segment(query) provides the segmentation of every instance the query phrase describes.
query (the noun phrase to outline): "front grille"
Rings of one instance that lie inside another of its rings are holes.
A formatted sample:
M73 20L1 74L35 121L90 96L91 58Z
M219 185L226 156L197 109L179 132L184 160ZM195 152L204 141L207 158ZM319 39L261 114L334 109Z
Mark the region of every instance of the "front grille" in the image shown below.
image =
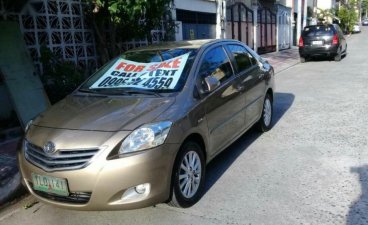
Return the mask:
M25 143L25 156L28 161L37 166L47 171L68 170L73 170L83 168L99 150L98 148L92 149L84 149L62 150L58 150L55 154L51 155L46 154L41 147L35 145L27 141Z
M40 191L36 190L33 189L33 192L39 196L44 198L58 202L68 203L81 204L87 204L90 199L92 193L90 192L73 192L68 196L61 196L50 193Z

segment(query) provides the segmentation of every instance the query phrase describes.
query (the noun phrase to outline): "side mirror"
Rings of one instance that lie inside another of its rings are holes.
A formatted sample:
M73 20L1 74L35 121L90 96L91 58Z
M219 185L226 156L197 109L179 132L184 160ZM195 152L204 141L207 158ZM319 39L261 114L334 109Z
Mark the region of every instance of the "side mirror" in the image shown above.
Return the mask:
M261 69L265 69L264 63L265 64L269 64L268 60L267 60L263 58L262 59L258 61L258 65Z
M205 80L205 84L206 90L205 88L204 93L209 93L216 89L216 88L220 86L220 82L216 77L212 76L207 76L206 78L205 76L204 82Z

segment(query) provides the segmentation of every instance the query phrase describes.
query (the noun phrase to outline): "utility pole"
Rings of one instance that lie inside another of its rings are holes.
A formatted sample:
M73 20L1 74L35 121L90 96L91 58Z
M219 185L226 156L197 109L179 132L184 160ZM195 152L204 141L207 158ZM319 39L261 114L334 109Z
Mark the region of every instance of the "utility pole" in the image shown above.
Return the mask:
M362 17L362 7L361 9L362 5L362 1L360 0L359 1L358 5L359 3L359 22L361 25Z
M317 18L317 0L313 0L313 17L316 18Z
M296 38L297 44L299 39L300 38L302 25L302 0L298 0L297 3L297 14L296 31L297 31Z
M303 12L303 23L302 30L306 25L307 27L307 0L303 0L303 10L302 8Z

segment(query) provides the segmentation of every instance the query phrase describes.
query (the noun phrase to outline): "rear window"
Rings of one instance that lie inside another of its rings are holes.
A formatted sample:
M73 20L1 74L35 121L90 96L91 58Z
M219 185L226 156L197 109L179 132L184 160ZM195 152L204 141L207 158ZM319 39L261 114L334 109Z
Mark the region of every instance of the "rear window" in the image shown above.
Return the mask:
M330 36L334 35L334 33L333 26L312 26L310 27L305 27L302 35L306 37L323 36Z

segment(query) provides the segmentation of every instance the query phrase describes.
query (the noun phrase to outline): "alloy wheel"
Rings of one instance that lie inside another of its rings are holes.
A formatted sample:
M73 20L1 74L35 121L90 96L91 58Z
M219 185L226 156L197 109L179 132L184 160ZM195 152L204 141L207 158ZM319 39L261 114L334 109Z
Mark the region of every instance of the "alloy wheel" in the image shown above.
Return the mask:
M269 98L266 98L264 104L263 114L263 118L265 126L269 127L268 126L270 125L272 117L272 109L271 102Z
M190 198L194 196L197 192L198 189L201 181L201 177L202 167L200 158L196 151L190 151L188 152L187 152L182 161L180 165L179 180L179 185L181 193L185 198Z

